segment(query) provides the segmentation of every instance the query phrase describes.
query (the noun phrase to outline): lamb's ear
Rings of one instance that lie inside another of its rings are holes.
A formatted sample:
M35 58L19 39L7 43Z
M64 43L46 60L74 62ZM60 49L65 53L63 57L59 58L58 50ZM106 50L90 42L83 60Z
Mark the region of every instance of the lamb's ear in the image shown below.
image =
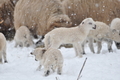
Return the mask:
M46 51L46 49L43 49L42 52L45 53Z

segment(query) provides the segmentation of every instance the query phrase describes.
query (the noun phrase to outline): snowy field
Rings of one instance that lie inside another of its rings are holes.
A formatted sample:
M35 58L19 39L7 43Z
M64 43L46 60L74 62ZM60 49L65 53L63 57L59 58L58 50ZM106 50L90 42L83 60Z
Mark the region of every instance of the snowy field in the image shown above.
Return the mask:
M84 54L82 58L75 57L75 53L73 48L66 48L62 47L60 50L62 53L64 58L64 62L63 71L62 75L58 75L57 73L51 73L49 76L45 77L43 75L43 67L41 71L36 71L36 67L37 68L39 63L36 60L35 62L34 56L30 55L30 52L34 49L32 48L22 48L18 47L16 48L14 47L15 43L14 41L7 41L7 53L8 63L2 64L0 64L0 80L56 80L56 76L58 79L59 80L77 80L78 75L81 68L86 57L88 58L85 65L80 78L79 80L120 80L120 50L118 50L115 46L115 44L112 45L114 51L113 53L109 53L107 50L107 46L105 42L103 45L103 48L101 53L99 54L94 54L91 52L90 51L87 45L86 44L86 49L85 49L87 54L85 56ZM95 46L96 48L96 45Z

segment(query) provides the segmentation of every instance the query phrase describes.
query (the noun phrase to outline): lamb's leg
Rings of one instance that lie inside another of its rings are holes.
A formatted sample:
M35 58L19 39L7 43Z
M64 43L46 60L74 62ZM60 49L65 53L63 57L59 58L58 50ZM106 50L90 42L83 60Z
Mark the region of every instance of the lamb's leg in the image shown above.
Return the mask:
M95 53L93 43L94 43L94 39L90 38L88 40L89 49L90 47L91 52Z
M2 64L2 52L0 52L0 64Z
M82 44L82 45L83 54L87 54L85 52L85 46L86 42L85 40Z
M97 54L99 54L101 50L102 46L101 41L97 41L98 48L97 46L98 50L97 48Z
M63 64L60 64L58 65L57 74L61 75L62 71Z
M48 76L50 73L50 71L49 68L50 70L49 66L44 66L44 76Z
M74 43L73 46L74 44L75 53L76 51L76 56L82 57L83 52L82 48L82 44L80 43Z
M36 71L40 71L41 69L41 64L39 62L39 65L37 69L36 70Z
M76 55L77 57L78 55L77 45L75 43L73 44Z
M6 58L6 51L4 51L3 54L4 62L7 63L8 62Z
M56 65L52 65L52 68L51 68L53 71L54 73L56 69Z
M107 40L108 51L111 52L113 52L112 46L113 42L112 40Z

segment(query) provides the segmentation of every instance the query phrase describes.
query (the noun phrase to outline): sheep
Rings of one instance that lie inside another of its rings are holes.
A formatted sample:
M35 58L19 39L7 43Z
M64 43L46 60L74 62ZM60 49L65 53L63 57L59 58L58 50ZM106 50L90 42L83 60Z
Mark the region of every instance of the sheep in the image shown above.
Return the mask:
M15 7L14 16L14 22L15 30L16 30L21 26L27 26L30 30L33 35L38 35L43 36L48 32L55 28L56 27L61 27L63 26L70 27L72 23L71 22L70 18L65 14L65 10L60 0L19 0L16 5Z
M96 24L96 30L91 30L88 35L87 40L89 44L88 44L90 49L94 54L95 52L93 47L94 39L96 42L98 47L97 52L99 54L101 50L102 46L102 43L101 45L102 41L108 42L107 43L108 47L108 51L111 52L113 52L112 48L113 40L115 41L119 41L120 43L120 36L118 32L114 30L113 30L106 24L102 22L97 21L95 22ZM86 42L84 42L82 46L83 50L84 55L85 54L84 47L84 46Z
M115 30L119 32L119 36L120 34L120 18L115 18L111 21L110 28L113 30ZM120 40L119 39L119 43L118 41L115 41L117 48L120 49L120 42L119 44Z
M6 56L6 39L4 35L2 34L4 33L0 33L0 64L4 63L3 62L3 58L4 60L4 62L7 63L8 62Z
M38 70L40 70L43 65L44 67L44 76L48 76L50 73L50 69L54 70L52 71L54 72L57 68L57 72L60 76L62 72L63 62L63 57L61 53L58 49L50 48L46 50L47 49L41 48L37 48L32 52L30 53L35 56L35 60L38 61L40 61L40 63L37 69Z
M63 0L62 3L65 9L67 15L68 15L72 22L72 26L76 26L79 25L79 24L83 19L87 17L91 17L96 21L100 21L104 22L108 25L110 24L112 19L116 17L120 17L120 12L119 14L120 8L120 1L118 0Z
M15 46L16 48L19 44L20 47L28 47L33 45L34 43L32 39L31 34L29 30L26 26L21 26L16 32L14 38L15 42Z
M81 45L86 38L90 30L95 29L96 27L95 23L92 18L87 18L83 20L80 25L75 27L69 28L57 28L51 31L46 34L44 39L43 41L45 45L45 49L46 49L50 48L48 47L57 48L55 49L60 48L58 47L62 44L73 44L76 54L76 56L82 57L82 53L83 53Z

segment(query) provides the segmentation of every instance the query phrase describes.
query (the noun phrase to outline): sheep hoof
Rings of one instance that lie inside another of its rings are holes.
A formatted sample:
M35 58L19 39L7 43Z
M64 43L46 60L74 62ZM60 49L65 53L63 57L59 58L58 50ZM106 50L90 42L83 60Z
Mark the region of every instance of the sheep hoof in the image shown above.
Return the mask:
M60 71L58 74L61 75Z
M109 53L112 52L114 51L112 49L108 49Z
M48 76L50 72L48 69L46 73L45 71L45 76Z
M5 59L4 63L8 63L7 59L6 61Z
M87 53L84 52L81 54L85 55Z

